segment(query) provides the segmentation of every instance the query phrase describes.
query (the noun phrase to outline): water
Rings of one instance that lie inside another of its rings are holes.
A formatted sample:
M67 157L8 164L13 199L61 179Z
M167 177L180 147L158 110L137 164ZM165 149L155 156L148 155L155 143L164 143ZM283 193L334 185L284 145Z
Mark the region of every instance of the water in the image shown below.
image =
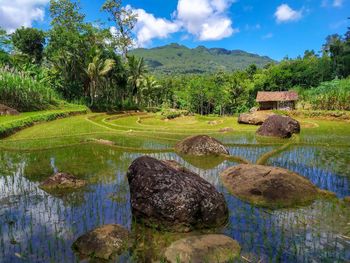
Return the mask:
M143 154L135 152L127 152L100 145L87 145L82 145L41 151L25 152L0 151L0 262L79 262L78 257L71 251L71 246L75 239L89 230L102 224L115 223L121 224L131 230L135 227L132 221L128 183L125 174L132 161ZM176 160L214 185L219 191L224 193L230 211L229 224L216 232L221 232L237 240L242 247L242 256L256 262L345 262L350 261L350 221L350 207L333 200L318 200L306 207L271 211L267 209L257 208L230 195L222 185L219 176L220 172L236 163L219 159L201 160L182 157L172 152L150 153L154 158ZM311 146L295 146L269 159L267 164L287 168L307 177L320 188L330 190L336 193L338 197L350 196L350 151L348 147L324 146ZM80 178L88 180L89 186L77 192L53 196L38 188L39 183L50 175L59 171L69 172ZM263 154L276 148L277 146L239 146L229 146L230 154L241 156L254 162ZM158 255L135 244L134 249L124 254L120 262L147 261ZM162 149L163 143L151 142L142 145L147 148ZM237 143L252 142L251 136L245 139L240 135ZM146 236L149 247L158 246L150 241L156 239Z

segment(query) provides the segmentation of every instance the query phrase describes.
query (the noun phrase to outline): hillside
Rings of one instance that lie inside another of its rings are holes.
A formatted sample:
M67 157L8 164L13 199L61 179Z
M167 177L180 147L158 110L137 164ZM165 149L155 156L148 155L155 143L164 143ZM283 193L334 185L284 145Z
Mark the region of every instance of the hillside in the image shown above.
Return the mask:
M157 74L172 74L176 73L183 74L187 74L196 73L194 74L211 73L221 70L226 71L231 71L245 68L251 64L255 64L260 67L274 61L270 58L265 56L261 56L243 51L239 50L228 50L221 48L211 48L209 49L203 46L198 46L197 48L191 49L179 44L172 44L164 46L148 49L140 48L134 50L130 53L136 56L144 58L151 72Z

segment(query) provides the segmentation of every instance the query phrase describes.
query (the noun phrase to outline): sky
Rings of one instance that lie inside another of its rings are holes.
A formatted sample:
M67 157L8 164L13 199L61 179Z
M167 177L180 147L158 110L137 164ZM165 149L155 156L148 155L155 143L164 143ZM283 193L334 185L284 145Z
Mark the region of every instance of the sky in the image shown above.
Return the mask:
M293 58L303 54L306 49L319 51L328 35L337 33L343 35L350 24L350 0L270 0L266 1L256 0L124 0L123 4L134 11L138 16L138 21L134 31L136 46L149 48L172 43L179 43L192 48L202 45L210 48L217 47L232 50L240 49L249 52L268 56L279 61L286 56ZM0 26L10 32L21 26L48 29L50 22L48 7L49 0L0 0ZM112 23L107 21L107 15L99 10L104 0L81 0L82 12L86 13L86 21L93 22L99 20L105 22L107 27L113 27Z

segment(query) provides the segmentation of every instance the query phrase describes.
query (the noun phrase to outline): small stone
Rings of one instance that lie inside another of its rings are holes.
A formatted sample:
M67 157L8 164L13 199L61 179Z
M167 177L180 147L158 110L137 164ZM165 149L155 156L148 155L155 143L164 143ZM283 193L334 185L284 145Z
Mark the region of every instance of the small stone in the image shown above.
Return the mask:
M72 248L79 253L82 257L93 257L108 260L114 255L119 255L121 254L130 247L130 236L129 231L120 225L114 224L110 224L108 225L104 225L96 228L81 236L73 243Z
M43 182L41 183L39 187L45 190L51 190L70 189L75 189L80 188L86 185L86 181L84 180L78 179L72 175L67 173L56 173L56 174L50 177Z
M214 234L208 235L193 236L181 239L173 243L166 249L165 254L165 259L171 263L199 263L210 262L221 263L230 262L237 257L240 253L240 247L238 242L229 237L224 235Z

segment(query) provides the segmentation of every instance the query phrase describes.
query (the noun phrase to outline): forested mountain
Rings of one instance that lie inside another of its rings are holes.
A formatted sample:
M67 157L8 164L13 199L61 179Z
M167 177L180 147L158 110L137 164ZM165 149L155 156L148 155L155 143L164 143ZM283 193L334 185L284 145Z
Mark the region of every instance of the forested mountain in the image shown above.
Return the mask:
M259 67L262 67L269 63L275 61L266 56L261 56L240 50L228 50L221 48L207 48L203 46L199 46L193 49L188 48L185 46L173 43L169 45L148 49L141 48L133 50L131 53L138 57L143 57L151 72L157 74L172 74L176 73L183 74L214 73L221 70L227 72L239 69L246 69L250 64L255 64Z

